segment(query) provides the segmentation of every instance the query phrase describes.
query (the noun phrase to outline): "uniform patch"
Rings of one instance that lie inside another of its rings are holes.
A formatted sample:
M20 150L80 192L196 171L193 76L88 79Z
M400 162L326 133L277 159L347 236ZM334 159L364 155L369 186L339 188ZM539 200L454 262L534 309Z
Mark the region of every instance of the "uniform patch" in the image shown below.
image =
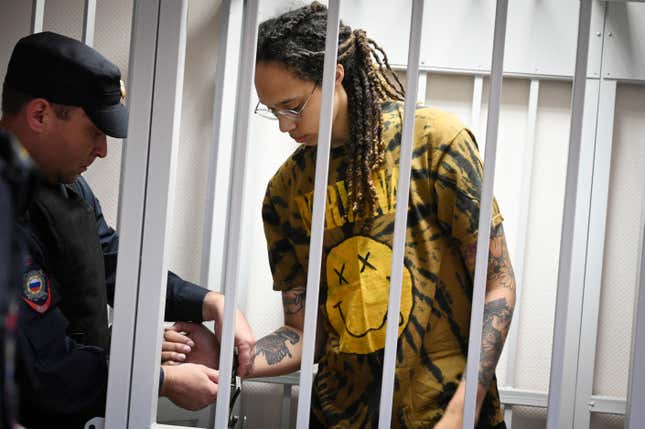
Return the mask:
M51 304L50 281L42 270L31 270L23 275L23 300L34 310L40 313L43 313L49 309Z

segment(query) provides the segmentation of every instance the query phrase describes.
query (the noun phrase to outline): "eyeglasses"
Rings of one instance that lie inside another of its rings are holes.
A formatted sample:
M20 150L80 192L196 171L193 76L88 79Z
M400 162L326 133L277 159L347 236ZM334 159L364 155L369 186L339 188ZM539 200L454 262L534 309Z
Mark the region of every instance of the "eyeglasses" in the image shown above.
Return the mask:
M294 120L300 120L302 113L307 105L307 104L312 97L317 87L315 84L308 98L300 106L295 109L281 109L271 108L264 105L258 102L255 108L254 113L264 118L273 120L277 120L281 117L285 117Z

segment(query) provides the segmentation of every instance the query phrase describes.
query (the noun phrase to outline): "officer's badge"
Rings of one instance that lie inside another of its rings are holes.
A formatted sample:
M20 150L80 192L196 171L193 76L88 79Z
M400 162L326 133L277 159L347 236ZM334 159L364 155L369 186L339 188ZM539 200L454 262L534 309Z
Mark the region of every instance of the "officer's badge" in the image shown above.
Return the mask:
M121 99L121 103L124 104L126 97L127 94L125 84L123 80L120 80L120 89Z
M31 270L23 275L23 300L34 310L40 313L43 313L48 310L51 304L51 296L49 280L42 270Z

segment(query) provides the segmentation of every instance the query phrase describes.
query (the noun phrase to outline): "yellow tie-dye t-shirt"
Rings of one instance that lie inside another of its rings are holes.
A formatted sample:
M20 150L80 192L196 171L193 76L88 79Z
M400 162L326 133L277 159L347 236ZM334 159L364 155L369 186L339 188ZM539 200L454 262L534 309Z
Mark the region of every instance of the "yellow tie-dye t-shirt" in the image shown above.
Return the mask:
M465 370L472 291L472 279L461 258L460 247L474 243L477 237L482 168L473 135L453 116L433 108L418 107L416 114L402 290L392 427L432 427L441 417ZM383 103L383 139L386 149L383 166L373 177L377 193L374 215L369 221L355 217L348 205L346 181L350 153L345 146L333 148L330 159L319 308L328 338L314 384L312 407L319 420L329 427L371 427L377 425L391 262L403 110L402 103ZM316 148L301 146L283 164L269 183L263 206L263 218L275 290L284 290L306 285L313 196ZM495 381L482 408L479 427L504 427ZM493 225L501 224L502 218L495 202L493 209Z

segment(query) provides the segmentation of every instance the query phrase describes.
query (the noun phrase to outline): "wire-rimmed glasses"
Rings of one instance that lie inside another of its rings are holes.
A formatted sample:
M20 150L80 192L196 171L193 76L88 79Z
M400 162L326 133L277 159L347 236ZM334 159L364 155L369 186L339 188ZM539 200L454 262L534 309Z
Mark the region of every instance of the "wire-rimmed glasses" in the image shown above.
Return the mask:
M262 104L258 100L258 102L254 110L254 113L264 118L273 120L277 120L281 117L285 117L293 120L297 120L301 119L302 112L303 112L309 101L312 97L317 87L316 84L307 98L300 106L295 109L289 109L271 108Z

